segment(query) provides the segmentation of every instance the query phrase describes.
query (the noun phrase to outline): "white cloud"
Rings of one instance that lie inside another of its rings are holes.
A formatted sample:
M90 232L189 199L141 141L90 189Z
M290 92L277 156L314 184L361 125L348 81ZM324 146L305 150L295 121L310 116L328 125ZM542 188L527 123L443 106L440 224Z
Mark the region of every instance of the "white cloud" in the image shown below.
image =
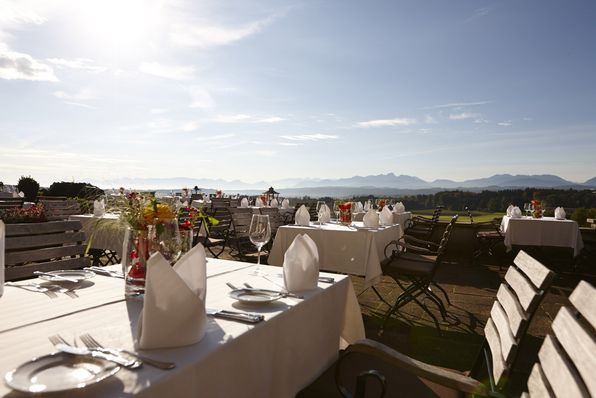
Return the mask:
M219 141L226 140L232 138L236 136L235 134L229 134L220 134L204 136L205 135L197 136L196 139L197 140L201 142L212 141Z
M189 80L194 78L195 68L189 66L167 65L163 65L156 62L145 62L140 65L139 70L144 73L155 76L169 79L178 80Z
M150 110L151 115L152 114L163 114L168 112L169 110L165 108L154 108Z
M74 101L86 101L96 99L96 97L90 89L83 88L77 92L70 94L63 91L57 91L52 94L56 97L63 100Z
M191 121L183 124L180 128L180 130L186 132L190 132L195 130L199 127L199 123L195 121Z
M481 114L477 113L465 112L460 112L462 113L450 114L448 119L453 120L463 120L477 118L481 117Z
M430 115L426 115L424 119L424 123L429 124L436 124L437 122L437 121L434 117Z
M257 155L267 157L272 157L276 155L277 153L276 151L270 150L256 150L254 153Z
M282 138L293 141L317 141L330 140L334 140L340 138L336 135L318 134L306 134L302 135L290 135L292 136L285 135L280 137Z
M13 80L49 81L54 82L58 81L51 67L36 60L27 54L11 51L0 45L0 79Z
M254 122L261 123L277 123L283 121L287 120L286 119L279 117L267 117L269 118L265 118L258 120L257 120Z
M416 119L406 118L397 118L393 119L386 119L372 120L358 123L359 127L367 128L374 127L381 127L402 126L406 126L411 125L416 123Z
M211 96L208 90L203 87L199 86L193 86L189 88L189 93L191 97L191 104L189 105L191 108L210 109L215 107L215 102Z
M203 21L194 21L191 23L184 23L176 25L170 34L170 38L174 44L182 46L196 47L205 48L229 44L243 39L259 32L274 20L273 16L262 20L253 22L243 26L233 27L226 27L210 24Z
M235 115L217 115L213 120L214 122L221 123L234 123L245 122L253 118L252 117L251 115L243 114L237 114Z
M278 144L282 146L299 146L303 145L303 143L291 142L282 142Z
M450 108L455 108L469 106L476 106L489 104L492 102L490 101L478 101L474 102L463 102L449 103L433 106L422 108L425 109L431 109Z
M510 120L506 120L508 121L505 121L497 123L497 125L502 126L506 126L504 127L510 126L512 125L512 121Z
M67 59L59 58L48 58L47 61L61 68L68 68L75 69L84 70L92 72L102 72L108 69L103 66L93 65L94 61L90 59L84 58Z

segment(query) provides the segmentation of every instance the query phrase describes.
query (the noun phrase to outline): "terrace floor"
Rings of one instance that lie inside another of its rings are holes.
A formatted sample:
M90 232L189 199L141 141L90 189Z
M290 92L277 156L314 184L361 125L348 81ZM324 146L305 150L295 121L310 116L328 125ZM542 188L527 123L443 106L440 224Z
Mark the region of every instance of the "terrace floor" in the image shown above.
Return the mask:
M447 321L442 321L439 312L432 303L428 306L440 322L441 334L439 334L432 319L414 303L408 304L391 317L382 336L378 336L378 331L388 307L377 296L372 289L364 289L362 277L351 277L361 308L367 337L381 342L418 360L444 367L465 371L471 369L479 352L483 339L484 324L488 318L498 288L508 267L490 264L491 258L471 266L468 258L456 259L441 266L437 273L437 281L447 292L452 304L447 309ZM582 278L596 285L596 258L583 258L574 270L569 265L571 260L564 256L552 255L547 251L541 261L552 268L557 275L550 290L542 302L529 328L527 339L519 356L521 373L513 374L511 392L516 397L522 391L543 339L550 330L550 324L561 306L568 304L567 297ZM376 288L388 302L393 302L402 291L391 278L384 276ZM220 258L233 259L226 251Z

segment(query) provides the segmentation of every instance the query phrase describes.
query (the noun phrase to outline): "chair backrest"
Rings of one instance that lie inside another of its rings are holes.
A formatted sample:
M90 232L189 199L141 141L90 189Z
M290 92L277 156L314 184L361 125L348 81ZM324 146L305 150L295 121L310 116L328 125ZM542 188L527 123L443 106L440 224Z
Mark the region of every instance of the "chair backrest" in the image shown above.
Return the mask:
M89 266L89 258L84 256L86 248L85 242L85 234L82 230L81 222L77 221L58 221L38 223L16 224L6 224L5 259L6 271L5 269L6 280L14 280L33 276L34 271L48 271L64 269L75 269Z
M528 392L531 397L563 397L567 398L584 397L596 397L596 288L584 281L580 282L569 298L573 308L561 307L552 324L553 335L547 335L538 354L539 362L534 365L528 380Z
M271 233L272 237L275 235L278 229L281 225L284 225L285 221L280 212L278 208L260 208L261 214L265 215L269 215L269 219L271 228Z
M12 208L20 208L23 206L24 200L23 198L4 198L0 199L0 210Z
M81 214L81 210L79 204L76 200L72 199L65 199L63 200L40 200L39 202L44 206L44 210L47 220L50 221L67 220L71 214L72 215Z
M452 217L449 223L446 227L440 242L439 241L439 246L437 250L437 263L440 262L445 252L452 233L453 228L458 219L458 214Z
M523 251L520 251L514 260L514 265L510 266L505 276L504 281L499 288L484 330L486 341L478 360L489 364L488 375L492 390L502 389L506 384L507 378L515 364L520 344L537 309L540 302L550 287L555 274L546 267Z
M212 198L211 201L211 206L213 209L224 208L229 208L230 206L230 198Z
M231 211L233 236L236 238L245 238L249 236L249 230L252 218L252 209L247 209L251 212L241 211Z

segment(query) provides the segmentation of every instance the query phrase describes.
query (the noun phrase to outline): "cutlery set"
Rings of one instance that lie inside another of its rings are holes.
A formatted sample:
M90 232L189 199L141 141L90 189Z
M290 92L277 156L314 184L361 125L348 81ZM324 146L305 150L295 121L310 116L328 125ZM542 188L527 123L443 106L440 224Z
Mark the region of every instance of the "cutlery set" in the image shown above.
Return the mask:
M55 284L51 284L43 283L45 284L35 283L20 284L13 282L5 282L5 286L10 286L30 291L39 293L43 293L49 297L53 299L58 297L58 293L62 293L72 298L77 298L79 297L74 290L75 290L78 285L72 286L68 288L67 287Z

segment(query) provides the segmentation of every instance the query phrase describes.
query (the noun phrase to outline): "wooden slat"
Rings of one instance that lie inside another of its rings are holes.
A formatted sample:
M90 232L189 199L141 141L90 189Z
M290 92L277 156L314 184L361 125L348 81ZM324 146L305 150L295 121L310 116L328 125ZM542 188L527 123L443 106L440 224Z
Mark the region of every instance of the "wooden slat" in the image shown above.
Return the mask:
M85 242L85 233L81 231L78 232L70 232L53 234L35 235L11 237L6 239L6 250L21 249L68 243Z
M506 366L501 353L502 352L500 344L499 335L493 322L490 317L487 321L484 331L485 331L485 336L491 351L492 356L493 376L496 383L498 384L500 379L504 375L506 368Z
M528 380L528 391L531 397L536 398L554 398L555 396L550 387L545 377L541 367L539 363L536 363L533 368Z
M596 295L596 288L587 282L582 280L570 295L569 300L585 319L596 329L596 303L595 299Z
M568 359L567 359L563 350L558 344L553 337L547 335L539 352L539 358L544 374L556 396L559 397L590 397L580 377Z
M537 303L539 298L538 292L536 290L533 286L515 267L510 266L504 278L515 293L522 308L527 312L532 311Z
M510 327L513 334L516 338L520 338L520 332L526 328L522 328L528 320L526 313L523 310L517 300L517 298L507 285L503 283L501 284L497 293L497 299L503 308L508 318Z
M77 219L72 221L59 221L36 223L12 224L6 224L6 235L7 237L19 235L25 235L49 233L61 232L70 230L77 231L82 229L81 222Z
M83 245L73 245L71 246L64 246L51 248L47 248L23 251L5 253L5 259L6 265L38 261L77 255L83 255L87 248Z
M552 328L560 344L565 350L568 356L574 364L586 385L591 395L596 397L596 342L593 335L586 329L572 313L569 308L562 307L553 322ZM590 296L594 300L595 296Z
M500 342L502 356L505 362L510 367L518 346L517 342L510 329L507 315L498 301L495 301L491 310L491 318L497 330Z
M90 259L87 257L79 257L81 258L67 259L44 263L30 264L18 266L8 267L5 270L5 275L7 281L31 277L34 271L40 271L44 272L67 269L81 269L90 265Z
M514 260L514 264L526 275L538 289L543 289L550 284L554 276L554 273L539 262L523 251L520 251Z

